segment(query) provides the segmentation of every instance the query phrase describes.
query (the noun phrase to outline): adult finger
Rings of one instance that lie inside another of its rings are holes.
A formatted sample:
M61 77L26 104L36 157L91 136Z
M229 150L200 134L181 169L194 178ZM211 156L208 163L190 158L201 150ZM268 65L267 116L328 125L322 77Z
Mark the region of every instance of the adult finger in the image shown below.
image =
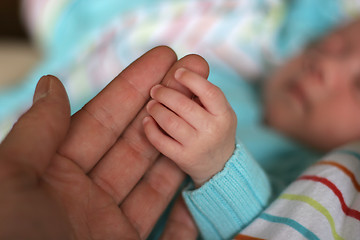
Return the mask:
M63 86L57 78L52 76L43 76L40 80L36 88L33 105L17 122L2 143L0 147L0 158L3 164L9 167L14 166L26 171L29 174L37 176L41 175L44 171L53 157L66 134L69 127L70 117L70 109L67 95Z
M165 229L160 239L163 240L183 240L181 239L193 240L197 239L198 234L198 230L192 217L184 202L183 198L180 195L176 201L172 209L169 217L166 223Z
M82 109L74 115L72 119L69 133L59 153L64 156L72 160L77 164L86 172L93 168L101 157L110 149L124 130L139 112L148 98L150 88L161 81L167 72L176 60L176 56L172 50L166 47L158 47L148 52L133 63L122 72L99 94Z
M148 116L146 109L144 108L133 121L111 149L101 160L89 174L92 179L107 192L112 196L117 203L121 203L156 159L159 155L158 151L150 144L145 135L142 122L143 122L144 117ZM199 56L195 55L188 55L175 63L166 75L162 83L171 87L186 91L174 78L175 71L179 68L185 67L193 71L197 72L205 77L208 75L209 68L205 60ZM139 207L134 205L133 207Z
M150 171L145 174L142 180L133 191L131 195L122 203L120 207L123 212L128 218L139 234L141 239L145 239L150 233L161 214L166 208L179 187L185 178L185 174L179 170L175 163L170 160L167 157L163 156L155 162ZM134 207L135 204L138 207Z

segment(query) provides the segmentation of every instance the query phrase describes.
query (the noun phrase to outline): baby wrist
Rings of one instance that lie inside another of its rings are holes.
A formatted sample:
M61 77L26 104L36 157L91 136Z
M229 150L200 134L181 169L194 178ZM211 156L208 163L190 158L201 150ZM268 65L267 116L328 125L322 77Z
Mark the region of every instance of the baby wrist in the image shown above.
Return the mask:
M219 161L220 160L215 160L215 166L214 166L207 171L206 170L207 174L204 175L204 170L201 171L201 174L197 174L190 175L191 178L194 184L195 188L199 188L200 187L211 179L216 175L222 171L224 170L225 166L227 163L233 156L236 149L236 145L234 143L234 146L229 155L224 157Z

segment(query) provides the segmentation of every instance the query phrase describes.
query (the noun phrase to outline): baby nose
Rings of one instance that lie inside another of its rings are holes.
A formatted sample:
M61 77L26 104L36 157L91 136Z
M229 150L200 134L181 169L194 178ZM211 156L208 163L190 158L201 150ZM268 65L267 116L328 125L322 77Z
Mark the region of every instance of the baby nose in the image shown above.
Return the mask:
M341 61L337 60L327 60L324 62L324 66L322 72L323 72L322 81L322 85L324 89L330 90L336 93L344 92L345 91L351 88L353 83L353 79L351 77L351 72L349 68L349 63L346 62L346 60Z

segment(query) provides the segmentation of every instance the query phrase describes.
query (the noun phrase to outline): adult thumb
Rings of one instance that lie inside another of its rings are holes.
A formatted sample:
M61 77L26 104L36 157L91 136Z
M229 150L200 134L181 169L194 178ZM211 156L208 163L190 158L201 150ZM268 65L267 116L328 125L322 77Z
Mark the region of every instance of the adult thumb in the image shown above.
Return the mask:
M68 98L65 90L61 82L55 76L43 76L38 83L35 92L32 107L22 115L9 133L0 145L0 163L10 163L10 165L25 166L27 170L35 171L35 174L42 175L59 146L64 139L68 130L70 121L70 108Z

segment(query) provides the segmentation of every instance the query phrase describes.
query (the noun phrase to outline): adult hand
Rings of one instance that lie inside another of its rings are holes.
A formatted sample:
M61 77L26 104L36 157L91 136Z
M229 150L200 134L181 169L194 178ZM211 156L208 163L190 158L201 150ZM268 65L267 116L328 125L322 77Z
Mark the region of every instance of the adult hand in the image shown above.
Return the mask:
M165 208L185 176L172 162L158 154L145 138L142 128L142 120L146 114L145 110L140 111L148 98L150 88L164 79L167 84L172 84L172 74L178 67L186 67L192 69L196 60L199 71L207 74L207 65L199 58L195 56L186 57L176 62L176 55L167 47L158 47L147 53L128 67L117 77L97 96L80 111L70 118L69 106L65 90L56 78L49 76L42 78L38 84L31 109L22 116L0 146L0 202L2 206L0 213L0 239L144 239L150 232L159 216Z
M183 199L180 195L176 201L167 220L165 228L163 233L160 239L163 240L184 240L182 239L191 240L196 240L198 236L198 230L194 221Z

